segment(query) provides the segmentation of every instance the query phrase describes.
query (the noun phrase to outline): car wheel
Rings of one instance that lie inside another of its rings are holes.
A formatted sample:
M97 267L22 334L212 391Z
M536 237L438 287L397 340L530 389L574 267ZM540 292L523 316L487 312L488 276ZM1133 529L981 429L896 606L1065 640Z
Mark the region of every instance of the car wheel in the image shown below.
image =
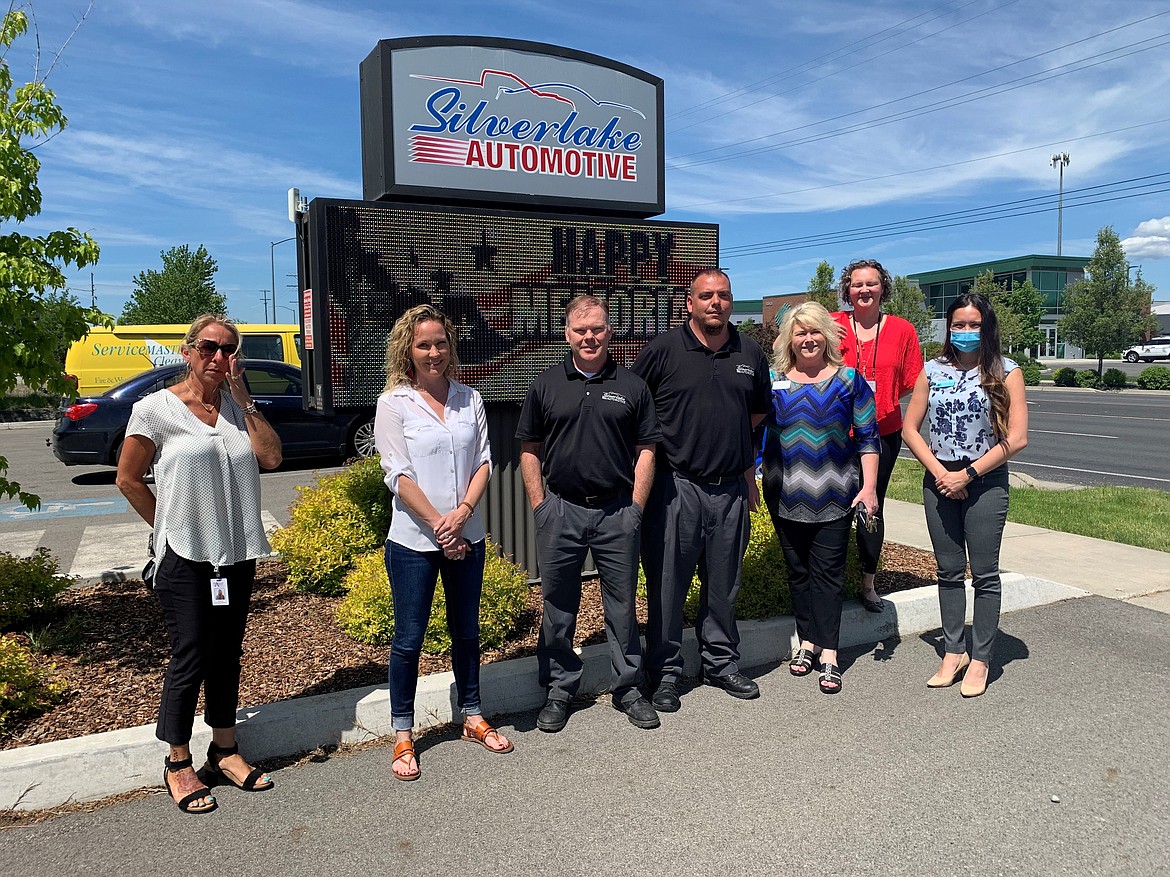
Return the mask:
M358 420L351 433L349 443L349 451L352 456L359 458L367 458L377 453L374 437L374 420L372 416L364 416Z
M1138 357L1136 353L1132 352L1129 352L1125 354L1124 358L1126 362L1135 363L1138 361Z

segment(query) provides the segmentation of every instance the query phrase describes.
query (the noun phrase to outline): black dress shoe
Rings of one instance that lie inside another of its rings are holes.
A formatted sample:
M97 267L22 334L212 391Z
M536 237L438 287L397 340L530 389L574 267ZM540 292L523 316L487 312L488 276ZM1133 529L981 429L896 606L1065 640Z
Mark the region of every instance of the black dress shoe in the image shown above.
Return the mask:
M536 722L538 728L542 731L553 733L561 731L567 723L570 702L562 700L549 698L538 715Z
M655 710L662 712L677 712L681 706L677 685L672 682L665 681L660 683L654 691L650 699L650 703Z
M752 699L759 696L759 689L757 684L752 680L739 672L718 676L704 672L703 680L706 684L721 688L729 694L740 699Z
M615 709L625 713L630 723L639 728L648 729L659 727L660 721L656 711L643 695L624 704L615 697L612 702Z

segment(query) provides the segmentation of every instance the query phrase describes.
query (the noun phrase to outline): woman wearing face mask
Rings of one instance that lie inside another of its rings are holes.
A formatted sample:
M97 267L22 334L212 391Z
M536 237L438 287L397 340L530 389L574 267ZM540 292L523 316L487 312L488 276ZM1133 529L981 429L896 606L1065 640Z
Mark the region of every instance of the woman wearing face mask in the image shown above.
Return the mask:
M987 298L970 292L957 298L946 311L947 332L941 357L927 363L918 378L905 417L903 440L926 470L923 487L926 518L938 566L939 596L945 651L939 670L926 683L931 688L949 687L962 678L961 695L972 698L985 692L1000 612L999 552L1008 506L1008 460L1027 445L1027 415L1023 375L1015 362L1002 356L997 318ZM965 649L964 623L966 604L964 573L969 560L975 593L971 655ZM919 432L924 419L928 419L929 443Z

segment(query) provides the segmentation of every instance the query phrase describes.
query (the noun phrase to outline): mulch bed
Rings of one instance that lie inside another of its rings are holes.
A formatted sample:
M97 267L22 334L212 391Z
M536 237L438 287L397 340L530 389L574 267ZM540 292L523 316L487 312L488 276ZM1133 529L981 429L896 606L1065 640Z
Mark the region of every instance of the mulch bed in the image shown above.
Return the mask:
M159 602L138 580L69 591L63 597L62 617L74 612L84 620L84 644L77 655L51 654L38 659L55 666L54 674L69 686L65 700L37 718L15 723L0 745L1 750L153 723L157 716L158 699L169 651ZM283 562L270 561L259 564L244 652L241 705L253 705L385 683L388 646L365 646L346 637L333 619L339 599L298 593L287 586ZM877 579L878 592L887 593L935 584L936 564L932 553L888 543ZM482 661L489 663L534 654L541 615L540 586L533 586L513 637L502 648L485 651ZM586 645L605 640L599 583L595 580L584 583L577 633L578 644ZM419 672L424 675L451 669L448 655L423 655ZM639 600L639 622L645 623L645 608ZM29 637L17 635L27 646Z

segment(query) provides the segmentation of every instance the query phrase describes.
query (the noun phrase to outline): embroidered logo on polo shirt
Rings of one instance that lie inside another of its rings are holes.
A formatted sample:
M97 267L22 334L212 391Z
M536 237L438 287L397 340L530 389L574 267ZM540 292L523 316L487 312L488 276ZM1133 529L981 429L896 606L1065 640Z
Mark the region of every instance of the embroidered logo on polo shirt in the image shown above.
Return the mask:
M603 393L601 398L606 401L617 402L624 405L628 404L627 399L621 394L616 392L608 391Z
M753 367L747 364L741 364L736 365L736 373L755 377L755 371Z

